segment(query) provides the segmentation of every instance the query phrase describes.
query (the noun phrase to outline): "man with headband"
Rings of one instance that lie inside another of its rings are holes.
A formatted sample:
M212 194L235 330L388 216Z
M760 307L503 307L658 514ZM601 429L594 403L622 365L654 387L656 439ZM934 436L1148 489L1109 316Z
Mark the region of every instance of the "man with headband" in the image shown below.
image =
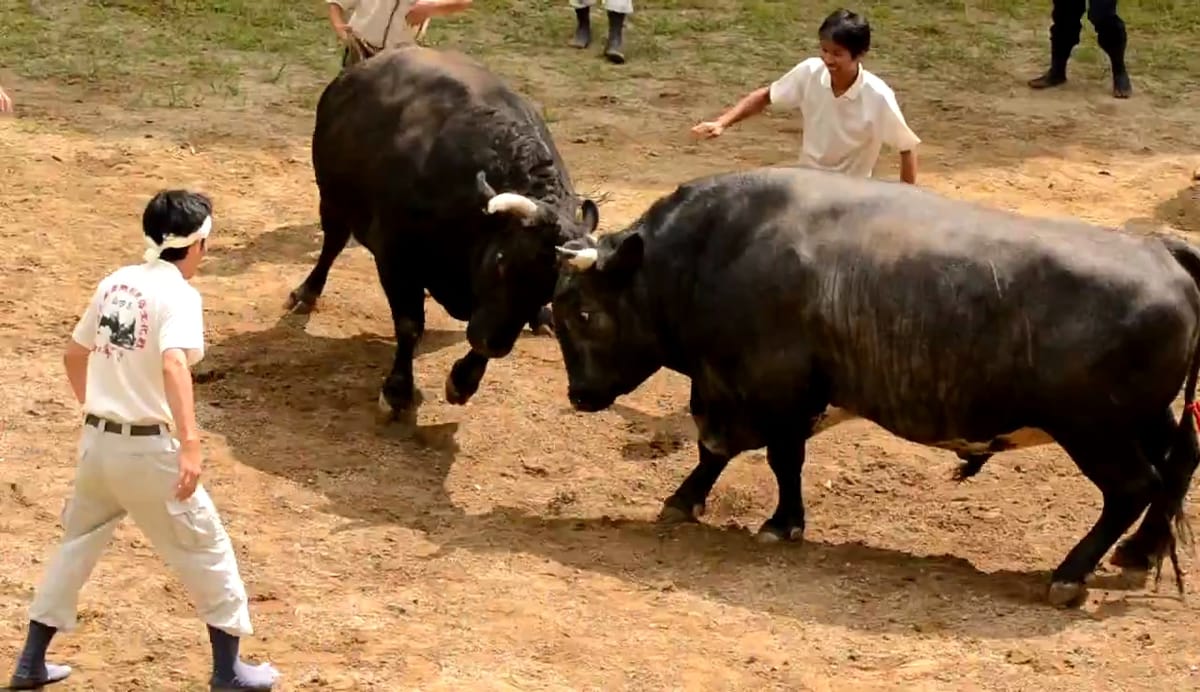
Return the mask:
M122 519L128 514L184 584L208 630L212 648L211 690L270 690L279 674L270 664L249 665L239 660L239 638L252 633L246 594L230 539L207 492L197 481L201 472L200 436L195 420L190 368L204 355L204 330L201 294L189 283L204 256L212 227L211 202L202 194L179 190L161 191L149 201L142 218L146 247L143 263L119 268L100 282L72 334L64 358L68 379L84 415L74 489L61 517L64 535L56 554L50 560L33 599L27 638L10 684L12 689L32 689L67 678L70 667L45 662L47 648L56 631L75 629L78 594Z

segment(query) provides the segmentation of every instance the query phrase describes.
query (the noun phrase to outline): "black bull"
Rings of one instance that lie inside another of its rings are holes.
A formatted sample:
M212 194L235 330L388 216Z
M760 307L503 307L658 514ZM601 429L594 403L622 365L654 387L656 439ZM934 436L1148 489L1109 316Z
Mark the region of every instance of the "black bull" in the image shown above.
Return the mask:
M600 411L664 366L691 378L691 409L700 434L699 463L664 505L664 518L695 520L728 461L742 451L765 446L779 492L777 509L759 531L762 539L798 538L805 525L801 478L807 438L850 417L866 418L903 439L958 452L970 475L993 453L1057 441L1104 496L1100 519L1054 571L1048 598L1057 605L1079 605L1086 596L1085 577L1147 507L1142 525L1115 551L1114 564L1147 568L1169 555L1182 591L1175 536L1187 528L1182 509L1200 455L1193 418L1200 335L1200 252L1173 237L1138 237L1078 222L1031 218L944 197L913 186L784 167L696 179L658 200L628 229L560 247L564 267L552 302L556 331L569 377L569 399L579 411ZM1185 379L1185 414L1179 421L1169 408Z
M286 307L301 313L311 310L324 289L329 270L351 235L370 251L391 311L397 343L393 365L380 390L379 407L392 416L413 416L420 401L412 369L415 346L423 333L425 290L456 319L466 321L470 350L452 366L445 388L448 401L463 405L477 390L489 359L507 356L525 324L549 327L549 304L556 276L555 246L594 231L599 219L595 202L576 196L567 170L541 117L528 103L483 66L458 53L416 47L386 51L344 70L325 88L318 103L312 142L312 163L319 192L323 247L312 271L290 296Z

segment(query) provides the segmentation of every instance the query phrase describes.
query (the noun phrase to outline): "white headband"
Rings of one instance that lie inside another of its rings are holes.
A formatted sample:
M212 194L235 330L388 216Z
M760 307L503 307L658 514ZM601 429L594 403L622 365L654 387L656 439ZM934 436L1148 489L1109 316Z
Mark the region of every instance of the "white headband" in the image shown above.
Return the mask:
M144 236L147 249L143 255L145 262L151 262L158 258L162 250L169 248L183 248L191 245L198 240L209 237L212 226L211 216L208 216L197 230L186 236L165 236L162 244L157 244L148 236Z

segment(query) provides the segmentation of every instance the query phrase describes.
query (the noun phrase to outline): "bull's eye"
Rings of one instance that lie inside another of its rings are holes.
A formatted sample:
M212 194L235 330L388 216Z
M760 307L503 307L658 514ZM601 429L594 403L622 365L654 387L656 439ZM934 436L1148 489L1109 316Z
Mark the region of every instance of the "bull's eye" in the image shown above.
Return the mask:
M588 323L591 316L590 312L586 311L580 311L580 317L584 323Z

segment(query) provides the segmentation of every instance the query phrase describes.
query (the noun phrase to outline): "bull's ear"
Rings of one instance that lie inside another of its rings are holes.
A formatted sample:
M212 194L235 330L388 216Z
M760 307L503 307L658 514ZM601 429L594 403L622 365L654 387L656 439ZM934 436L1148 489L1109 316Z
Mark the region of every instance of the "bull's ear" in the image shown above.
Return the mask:
M637 270L643 260L644 242L639 232L632 232L620 240L618 245L610 253L602 254L596 267L603 273L616 277L632 273Z
M476 184L478 193L482 196L485 201L489 200L497 195L496 191L493 189L487 181L485 171L481 169L476 173Z
M588 235L592 234L598 226L599 216L598 206L591 199L583 199L580 210L581 216L580 220L581 224L581 230Z

